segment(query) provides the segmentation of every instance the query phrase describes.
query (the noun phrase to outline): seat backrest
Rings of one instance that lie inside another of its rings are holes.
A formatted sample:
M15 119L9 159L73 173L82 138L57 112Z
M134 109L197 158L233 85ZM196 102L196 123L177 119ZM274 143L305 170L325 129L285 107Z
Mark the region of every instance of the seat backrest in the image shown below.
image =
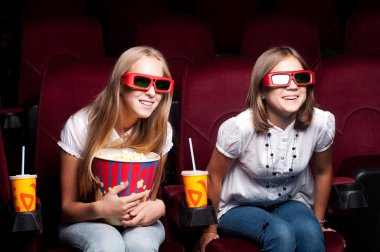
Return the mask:
M2 129L0 128L0 177L0 181L1 189L0 194L2 205L3 203L7 204L9 203L10 197L9 193L10 193L9 187L8 174L8 169L6 160L6 156L4 146Z
M177 170L179 177L182 170L192 170L192 164L188 138L192 138L195 160L197 169L202 170L206 169L209 160L216 141L217 134L220 124L229 118L236 115L243 110L248 91L253 64L252 60L236 57L218 58L192 66L184 77L180 107L180 128L178 140L179 145Z
M0 128L0 217L0 234L2 234L7 233L9 229L8 224L9 209L10 197L10 192L8 176L8 170L6 160L6 155L5 153L1 126Z
M317 27L320 46L322 51L337 50L342 51L344 34L344 23L345 19L344 16L349 4L346 0L344 3L339 0L309 0L307 5L303 0L276 0L275 3L270 6L270 10L280 13L285 13L299 17L306 17L315 21ZM301 32L297 34L305 39L306 37L304 33Z
M316 25L312 20L295 16L277 14L273 15L268 14L252 19L247 20L242 40L241 51L241 55L244 56L250 57L255 60L265 51L271 47L284 45L291 46L299 52L310 68L314 68L320 60L320 50L318 38L318 33Z
M107 0L107 12L105 24L106 24L107 36L107 56L118 58L122 52L131 47L136 45L136 34L138 25L141 21L154 20L158 18L164 17L173 13L171 1L169 0L142 0L136 1L114 0Z
M207 25L201 20L197 18L189 16L171 16L150 21L141 22L137 30L136 45L149 45L161 51L168 63L172 76L175 81L175 85L174 100L178 100L180 92L183 74L188 66L195 63L209 59L214 57L214 46L211 31Z
M380 90L378 86L380 82L380 57L377 55L336 55L322 60L317 72L316 100L322 108L331 112L335 115L336 123L336 133L333 148L333 156L334 174L340 176L348 176L352 177L354 172L353 168L349 168L343 167L345 159L356 156L375 156L380 154L380 135L378 132L380 125ZM371 164L372 167L380 166L380 163ZM375 162L379 162L379 158L371 158ZM367 161L365 165L369 165Z
M345 53L367 53L380 54L380 12L379 8L374 10L367 10L357 11L352 13L346 25L346 28L344 50Z
M47 70L44 74L39 107L35 161L35 167L38 178L37 194L41 200L45 239L43 243L44 246L54 244L57 238L57 227L60 220L60 179L59 175L60 165L60 149L57 143L60 138L60 133L65 123L69 116L87 104L100 92L112 70L113 64L115 63L113 59L102 59L104 60L79 61L58 65Z
M47 16L66 15L64 16L71 15L86 15L86 5L85 0L57 0L53 1L47 0L22 0L22 17L24 20L36 17Z
M78 59L97 59L105 57L101 28L97 19L92 17L82 16L74 17L48 17L32 19L25 21L23 25L21 52L20 72L19 93L19 104L23 107L27 107L38 103L41 85L41 80L43 72L47 67L66 61Z
M241 36L246 19L250 17L254 17L259 11L259 0L236 0L232 1L228 0L196 0L196 15L206 21L211 28L215 45L215 50L217 54L239 54L239 50L241 42Z

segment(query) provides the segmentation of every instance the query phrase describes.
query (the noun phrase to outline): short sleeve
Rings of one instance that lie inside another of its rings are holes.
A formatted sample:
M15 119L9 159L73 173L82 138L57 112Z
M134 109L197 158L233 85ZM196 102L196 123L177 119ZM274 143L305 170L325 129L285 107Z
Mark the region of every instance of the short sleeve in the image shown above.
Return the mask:
M169 122L167 125L167 135L165 143L162 151L162 155L164 155L170 151L173 145L173 139L172 141L173 135L173 131L171 126Z
M72 155L78 158L82 158L82 153L84 149L84 146L87 140L88 131L87 128L88 123L87 122L87 114L83 111L79 111L68 119L64 127L61 132L60 139L58 144L63 150Z
M229 119L222 124L219 129L217 139L216 146L217 150L227 157L232 159L236 159L240 154L242 151L242 133L243 133L237 122L236 117Z
M321 128L318 132L318 136L314 152L322 152L328 149L333 144L335 133L335 118L333 114L329 112L325 111L324 114L325 116L322 117L323 123L322 121Z

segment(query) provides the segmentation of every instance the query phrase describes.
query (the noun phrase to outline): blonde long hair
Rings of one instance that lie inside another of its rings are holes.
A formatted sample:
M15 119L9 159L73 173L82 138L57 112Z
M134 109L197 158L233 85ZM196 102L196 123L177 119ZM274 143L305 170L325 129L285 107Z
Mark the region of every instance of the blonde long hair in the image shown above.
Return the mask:
M89 119L87 143L83 153L83 159L79 168L77 176L79 188L79 195L82 200L92 202L95 188L95 182L92 171L92 162L96 153L100 148L104 147L117 122L120 111L120 97L122 92L127 92L121 77L124 73L128 72L133 65L139 60L146 57L154 57L162 63L164 77L171 77L166 60L160 52L153 48L145 46L137 46L129 49L122 54L117 61L110 76L107 84L104 89L100 92L93 102L86 107L89 112ZM159 104L150 117L138 120L131 133L126 143L128 147L144 153L152 151L161 154L166 139L169 114L173 93L164 93ZM162 168L158 170L162 172Z
M246 107L252 109L253 113L253 124L256 132L261 133L267 132L271 126L268 121L268 115L266 109L265 101L262 100L261 96L262 92L265 87L261 84L263 77L275 67L279 63L285 59L292 56L298 60L304 69L308 69L308 66L299 53L292 48L287 46L281 46L277 47L274 47L264 52L257 60L253 68L249 90L246 102ZM307 88L307 97L304 103L298 111L296 116L295 129L304 130L310 125L313 115L313 110L316 105L314 98L314 85L309 85Z

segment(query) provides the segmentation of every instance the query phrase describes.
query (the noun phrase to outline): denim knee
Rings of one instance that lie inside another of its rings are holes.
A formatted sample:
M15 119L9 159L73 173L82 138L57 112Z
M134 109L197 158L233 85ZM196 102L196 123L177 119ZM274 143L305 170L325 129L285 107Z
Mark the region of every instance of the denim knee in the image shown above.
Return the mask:
M59 237L61 242L80 251L93 252L103 252L110 251L125 252L125 244L123 239L118 230L111 226L107 224L96 222L81 222L72 224L67 224L61 223L59 231Z
M266 228L263 241L262 247L262 251L269 251L294 252L296 249L296 236L293 228L287 223L278 219L272 219L269 224Z
M297 241L297 251L310 251L321 252L325 250L324 241L324 236L320 226L318 222L314 223L308 223L308 225L299 225L296 231Z
M157 252L159 248L160 244L150 239L146 239L142 238L144 239L137 239L132 242L127 243L126 246L126 252L133 252L137 251L146 252Z
M161 222L157 220L157 222L149 226L139 227L134 227L123 231L122 235L124 239L127 252L141 251L142 252L148 252L158 251L161 244L165 238L165 230Z
M93 243L88 243L84 251L89 252L105 252L110 251L121 252L125 252L126 250L125 244L124 241L120 235L115 237L107 236L103 237L105 238L98 239L97 243L91 242Z

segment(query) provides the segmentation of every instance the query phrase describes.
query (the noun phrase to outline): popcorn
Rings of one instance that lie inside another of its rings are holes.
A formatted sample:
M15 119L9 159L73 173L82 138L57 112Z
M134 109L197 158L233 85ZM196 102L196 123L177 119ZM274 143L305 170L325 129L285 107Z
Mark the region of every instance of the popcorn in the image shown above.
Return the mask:
M143 187L144 181L143 179L142 179L138 181L137 184L137 188L139 188Z
M122 150L117 153L115 152L99 152L96 156L96 157L106 159L124 162L139 161L147 161L151 160L147 158L144 154L144 153L135 152L128 150Z

